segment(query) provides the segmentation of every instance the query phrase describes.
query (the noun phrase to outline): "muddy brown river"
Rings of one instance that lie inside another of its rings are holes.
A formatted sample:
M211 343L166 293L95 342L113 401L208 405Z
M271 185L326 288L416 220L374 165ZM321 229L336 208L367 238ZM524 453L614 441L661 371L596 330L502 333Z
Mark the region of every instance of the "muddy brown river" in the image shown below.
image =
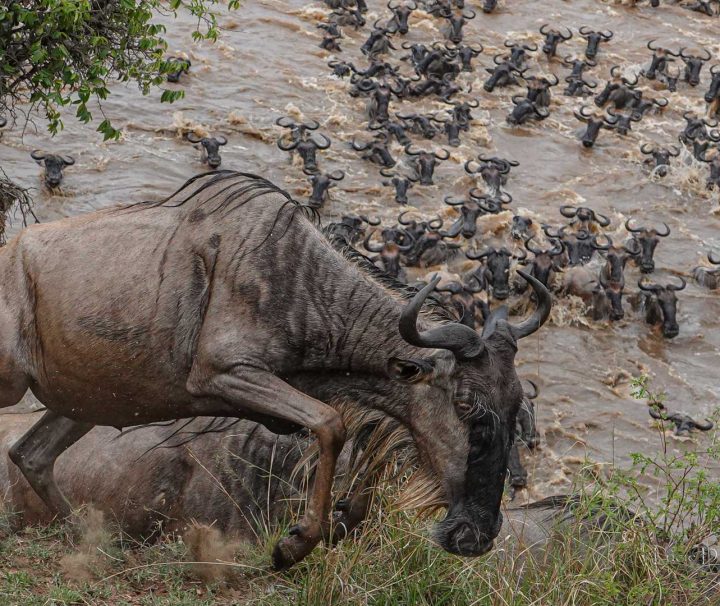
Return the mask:
M703 419L719 407L720 295L694 284L690 272L712 248L720 254L718 194L705 191L706 166L681 156L665 179L652 176L642 163L641 143L677 144L685 110L705 111L702 97L710 83L707 66L697 89L681 83L676 93L652 89L660 85L640 80L650 96L667 96L671 104L664 113L650 113L625 137L603 130L594 149L585 151L577 138L582 126L571 113L584 102L561 94L568 67L533 52L531 73L556 73L562 82L554 91L549 119L529 126L509 127L505 122L512 96L525 90L517 87L486 93L481 87L494 53L502 51L505 38L541 42L538 30L544 22L570 27L576 35L560 47L558 55L581 54L585 41L576 34L581 25L615 32L615 37L601 48L597 65L586 74L601 87L615 63L630 75L650 63L646 42L654 38L671 47L706 47L720 63L720 21L667 4L633 9L597 0L502 0L498 13L478 16L465 27L465 43L482 42L486 51L475 60L476 71L458 78L467 91L457 97L479 99L470 131L437 171L434 186L414 187L409 197L416 217L457 216L442 200L447 195L463 196L475 183L463 170L463 163L480 153L518 160L506 187L515 199L509 208L556 226L566 222L557 209L562 204L589 206L611 218L610 232L622 241L627 235L622 226L628 216L643 224L667 223L673 232L657 246L655 280L682 275L689 283L679 295L680 335L669 341L644 323L641 312L625 301L625 319L614 323L589 321L571 300L559 300L550 324L520 345L519 376L534 380L541 390L537 403L541 447L534 455L524 457L531 477L526 499L567 491L583 463L628 465L631 452L653 453L662 445L645 404L630 397L629 376L648 373L655 390L667 391L667 406ZM334 57L367 65L359 50L376 18L389 16L384 3L369 0L368 26L358 32L345 27L341 53L332 54L320 49L321 31L315 27L330 10L320 3L247 0L241 10L220 17L223 30L218 44L192 42L193 21L166 19L173 53L184 52L192 61L191 72L170 88L184 88L187 97L172 105L159 103L159 91L144 98L135 87L115 85L103 111L124 133L120 142L103 143L94 125L83 126L68 115L64 132L52 139L40 119L22 133L22 123L6 127L0 146L0 166L19 184L34 189L35 212L43 222L123 203L166 196L203 167L199 152L181 136L188 131L226 135L222 167L258 173L287 188L300 199L308 195L307 177L274 143L284 131L273 124L282 115L318 120L333 146L318 155L322 170L342 169L347 174L321 212L324 223L353 211L381 217L384 225L393 223L401 208L393 200L392 189L380 185L379 171L348 146L353 135L367 139L366 99L347 96L348 82L332 76L326 62ZM28 156L36 148L75 156L76 164L66 169L62 191L53 193L43 187L40 169ZM429 43L443 38L440 21L418 10L411 18L407 41ZM507 222L511 214L479 220L481 234L474 243L479 249ZM670 438L670 448L705 450L712 435L697 433L688 439ZM419 102L393 101L392 109L447 110L442 102L427 98ZM628 300L637 292L638 269L629 263L625 272ZM406 53L395 38L398 50L390 52L393 62ZM455 261L451 271L467 268L467 263ZM402 158L402 149L395 144L393 154Z

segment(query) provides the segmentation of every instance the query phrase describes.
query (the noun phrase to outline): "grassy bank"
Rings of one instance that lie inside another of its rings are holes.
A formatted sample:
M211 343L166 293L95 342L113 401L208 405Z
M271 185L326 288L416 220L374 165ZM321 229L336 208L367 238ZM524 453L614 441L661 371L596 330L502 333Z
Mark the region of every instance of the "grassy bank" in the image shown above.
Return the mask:
M508 531L504 528L494 554L470 561L440 551L427 538L427 523L393 508L397 486L385 487L361 535L334 548L318 548L307 560L288 573L276 574L268 570L269 552L278 535L265 534L261 547L229 543L213 529L196 528L183 537L162 536L159 541L142 545L109 529L98 512L85 510L77 523L11 532L8 514L0 521L0 606L57 604L158 605L260 604L270 606L293 604L325 606L332 604L395 606L531 605L542 606L581 605L720 605L720 562L712 564L713 551L703 552L698 546L716 541L720 523L720 484L706 475L708 465L720 459L718 433L702 437L703 451L676 450L660 427L656 454L638 454L626 469L613 468L600 475L592 464L578 478L579 499L569 515L560 515L544 548L532 548L505 539ZM660 397L648 394L645 383L637 383L637 397L651 404Z

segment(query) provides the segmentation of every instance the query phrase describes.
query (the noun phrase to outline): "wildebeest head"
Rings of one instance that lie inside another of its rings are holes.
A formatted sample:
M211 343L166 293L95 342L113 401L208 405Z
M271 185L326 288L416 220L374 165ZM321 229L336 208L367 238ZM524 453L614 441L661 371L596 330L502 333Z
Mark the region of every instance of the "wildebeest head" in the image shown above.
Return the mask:
M543 231L550 239L561 239L567 253L567 265L572 266L583 265L589 263L595 252L595 239L586 228L582 228L575 231L568 231L568 226L564 226L556 233L552 233L549 226L544 226Z
M433 139L438 133L438 129L431 123L436 120L436 116L432 115L427 115L415 113L401 113L397 112L396 117L403 122L405 128L414 134L419 135L426 139Z
M483 180L494 195L499 195L501 191L502 186L506 184L510 168L519 166L518 161L507 160L496 157L487 158L479 154L478 161L470 160L465 163L465 170L468 174L473 175L480 174Z
M610 236L604 235L605 242L601 243L597 237L593 239L593 247L605 254L606 262L600 273L605 276L609 282L624 283L624 269L629 258L636 257L640 252L640 248L637 241L631 240L628 246L618 246L614 244Z
M595 310L602 309L608 316L610 320L617 321L624 318L624 311L622 303L622 299L624 290L624 280L617 282L607 279L601 271L598 280L598 286L593 292L593 307ZM604 303L603 297L609 305L609 311ZM597 315L595 319L601 319Z
M720 64L714 64L710 69L712 79L708 90L704 97L704 99L707 103L711 103L720 97Z
M449 293L449 303L457 309L460 313L460 323L474 329L476 326L476 310L480 307L474 295L484 290L479 280L473 276L470 276L469 280L465 283L454 281L448 283L441 287L436 287L439 292Z
M549 111L529 98L518 95L511 98L514 107L510 114L506 117L507 124L520 125L532 120L543 120L549 116Z
M546 37L541 51L549 57L555 56L558 44L563 41L569 41L572 37L572 31L568 28L564 28L566 33L560 30L550 28L548 24L543 24L540 29L540 33Z
M638 262L641 272L645 273L649 273L653 272L655 268L654 253L659 242L659 238L669 236L671 230L667 224L663 223L664 231L642 227L631 228L631 219L627 219L625 225L626 230L632 234L632 238L636 241L640 249Z
M380 225L380 219L371 218L361 215L344 215L340 222L330 223L326 229L332 235L339 238L345 244L354 244L360 241L365 235L365 224L376 226Z
M691 86L696 87L700 82L700 76L702 68L706 62L710 60L712 56L710 52L706 49L703 49L703 56L687 53L684 48L680 50L680 55L685 64L684 80Z
M554 75L550 78L543 76L530 76L525 78L527 89L527 98L539 107L546 107L550 106L551 96L550 88L559 84L559 79Z
M513 239L525 241L532 236L532 231L534 223L531 218L519 215L514 215L512 219L510 234Z
M687 121L685 127L679 138L682 142L687 143L699 138L708 138L710 133L706 127L714 128L718 126L718 122L715 120L709 120L690 111L688 111L683 114L683 118Z
M563 254L564 250L564 245L561 240L552 240L553 244L552 248L544 249L538 247L532 243L532 238L525 241L525 247L535 255L532 261L532 273L543 285L548 286L552 272L557 272L562 271L556 262L556 258Z
M559 210L562 216L573 219L569 224L573 225L577 224L582 228L588 231L592 231L593 223L601 227L606 227L610 225L610 219L604 215L588 207L581 206L577 207L569 205L562 205Z
M396 162L389 151L388 144L388 135L383 132L378 132L373 140L367 143L360 143L353 139L350 145L357 151L361 151L365 152L362 157L375 164L388 168L395 166Z
M491 287L493 296L499 300L503 300L507 299L510 293L509 276L510 278L510 261L513 255L507 248L487 247L483 252L477 252L470 250L466 251L467 258L474 260L478 260L485 259L485 278ZM521 259L525 259L524 255Z
M586 81L583 77L577 78L569 76L564 79L568 84L568 85L563 92L564 95L582 97L593 95L593 89L597 88L597 83Z
M166 59L166 77L168 82L175 83L179 82L181 75L188 72L192 62L187 58L171 56Z
M469 45L461 44L455 47L455 52L456 52L461 64L461 70L467 72L473 72L472 60L484 51L482 44L476 43Z
M390 0L387 5L394 15L388 24L389 29L393 30L403 35L407 34L409 30L409 17L413 11L417 9L417 4L413 1L402 5L394 0Z
M668 49L654 45L655 38L647 43L647 48L653 52L653 55L650 66L643 73L647 79L652 80L656 78L657 72L663 72L670 57L676 58L680 56L680 53L676 53Z
M453 14L452 12L444 13L441 16L445 18L448 26L447 28L446 35L447 39L456 44L461 44L463 37L463 28L467 21L475 18L476 14L473 10L465 10L458 14Z
M585 148L589 148L593 147L602 128L609 129L613 129L613 123L604 115L599 115L591 111L589 107L584 105L579 110L575 110L574 114L577 119L587 124L587 127L581 136L581 140L582 144ZM588 109L591 113L586 113Z
M457 147L461 145L460 136L461 131L466 130L461 122L458 122L453 116L447 117L440 115L441 116L436 115L433 119L443 125L443 130L448 139L448 146Z
M720 188L720 146L709 151L704 151L699 155L698 159L703 162L708 163L710 168L710 173L706 182L707 189Z
M227 140L224 136L212 137L200 137L191 132L186 134L186 138L189 142L193 143L196 149L202 149L203 153L202 162L206 163L212 168L217 168L222 162L219 150L220 146L226 145Z
M609 115L606 119L607 121L619 135L625 136L632 130L632 123L641 121L642 116L634 112L628 114L618 113L611 107L606 110Z
M317 208L322 207L328 197L330 188L335 187L335 183L341 180L345 177L345 173L341 170L337 170L330 173L323 174L319 173L315 174L310 172L306 172L310 179L312 190L308 200L310 206Z
M530 450L535 449L539 442L537 431L535 407L534 401L537 397L539 392L536 384L532 381L526 379L525 383L529 384L529 389L524 387L523 392L523 400L517 418L517 436Z
M477 219L485 212L480 204L473 199L467 200L463 199L459 200L453 199L452 196L446 196L444 202L449 205L454 207L459 208L461 215L452 225L448 231L443 233L447 237L455 237L461 235L467 239L471 238L476 235L477 229Z
M493 12L497 7L497 0L483 0L483 2L482 11L487 14L489 14Z
M371 232L365 237L364 244L365 249L371 252L380 254L380 258L382 262L384 270L388 275L394 278L398 278L401 273L401 254L409 252L414 248L414 241L411 235L403 229L395 227L382 230L382 244L374 244L370 241L375 232Z
M571 67L571 73L569 77L574 78L581 78L585 69L588 67L595 67L597 64L593 61L589 59L578 59L569 54L563 59L563 63L569 67Z
M508 62L515 67L521 69L527 57L527 52L534 52L538 50L538 46L536 44L518 43L510 40L506 40L503 45L510 49L510 56ZM497 65L499 61L495 61Z
M677 146L671 145L667 147L659 147L655 145L643 144L640 149L642 154L650 156L652 160L648 161L654 161L654 166L653 170L659 177L665 177L670 164L670 158L679 156L680 150Z
M682 290L686 287L686 281L680 277L681 285L670 284L664 285L646 283L642 279L638 283L638 287L649 295L646 301L647 314L646 319L648 323L655 325L661 324L664 338L673 338L679 334L679 326L677 320L677 301L676 292Z
M391 172L384 168L379 172L384 176L390 179L389 181L383 181L383 185L388 186L393 186L395 191L395 202L402 205L408 204L408 192L416 181L417 179L413 176L408 176Z
M374 58L381 54L387 53L391 49L395 49L387 36L392 32L389 26L380 26L380 20L376 20L373 29L365 42L361 47L361 52L371 58Z
M75 162L74 157L67 155L47 154L39 150L34 150L30 155L37 163L45 168L44 179L47 186L52 189L58 187L62 181L63 177L63 170L65 166L73 165Z
M695 429L702 431L709 431L714 427L714 423L710 420L698 421L695 420L687 414L679 412L667 412L664 407L658 410L658 407L652 406L647 409L651 417L657 420L666 421L671 421L675 426L675 435L682 436L687 436Z
M500 55L495 55L494 60L496 67L492 68L486 68L486 71L491 74L483 85L484 90L488 92L493 92L496 87L500 87L512 85L517 83L516 75L521 75L529 68L520 68L508 61L498 62Z
M432 185L434 172L438 162L446 160L450 157L449 151L441 148L440 152L430 152L423 150L417 150L412 148L412 144L404 148L407 154L414 157L413 165L421 185Z
M417 403L409 413L411 431L417 432L426 426L436 432L438 419L443 419L444 429L453 433L454 452L421 452L442 480L448 507L447 515L434 529L435 540L447 551L464 556L479 556L490 550L502 524L500 508L507 471L509 454L514 438L517 414L522 401L523 391L514 367L517 340L534 332L544 323L550 313L551 297L546 288L531 276L521 273L537 294L538 307L531 317L518 325L508 323L506 309L497 310L486 320L482 335L459 323L445 325L431 330L423 330L417 326L418 316L424 301L440 281L438 276L417 294L404 310L400 320L400 333L407 342L418 347L450 350L455 355L449 356L444 352L434 354L431 360L398 360L392 363L393 372L412 386L410 395ZM455 408L455 413L448 413L447 405ZM423 439L415 441L423 451Z
M600 42L606 42L612 39L615 34L609 30L606 32L596 31L586 26L582 26L579 30L579 34L586 39L587 43L585 55L588 59L594 59L597 55Z
M297 122L289 116L282 116L275 121L276 125L289 129L290 133L290 138L293 143L298 142L306 138L307 138L307 132L317 130L320 126L318 122L314 120L307 122Z

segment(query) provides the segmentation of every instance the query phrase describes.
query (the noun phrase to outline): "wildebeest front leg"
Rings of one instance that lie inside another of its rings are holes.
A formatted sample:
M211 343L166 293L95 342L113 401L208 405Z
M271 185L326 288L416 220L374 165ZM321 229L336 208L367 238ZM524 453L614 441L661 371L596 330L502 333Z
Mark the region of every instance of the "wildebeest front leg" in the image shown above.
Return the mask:
M57 486L54 476L54 465L56 460L64 451L81 438L93 428L92 424L77 422L48 410L34 426L13 445L9 452L10 458L19 468L33 489L53 513L65 518L71 516L72 507Z
M309 496L305 514L290 531L290 536L280 540L273 551L273 563L276 569L286 568L299 561L309 554L321 539L328 538L330 523L331 492L337 459L345 442L345 429L340 416L333 408L295 389L271 373L248 367L235 367L228 373L216 375L197 384L191 376L188 387L193 395L218 397L237 406L239 418L243 416L243 410L271 417L306 427L316 435L319 446L319 456L313 487Z

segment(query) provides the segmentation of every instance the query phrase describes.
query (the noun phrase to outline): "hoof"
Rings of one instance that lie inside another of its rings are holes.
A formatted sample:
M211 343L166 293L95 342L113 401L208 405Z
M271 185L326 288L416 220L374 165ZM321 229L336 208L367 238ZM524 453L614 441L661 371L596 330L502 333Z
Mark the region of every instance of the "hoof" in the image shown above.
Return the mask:
M275 545L272 555L273 568L278 571L286 570L302 560L310 553L318 541L309 540L302 537L298 532L282 539Z

